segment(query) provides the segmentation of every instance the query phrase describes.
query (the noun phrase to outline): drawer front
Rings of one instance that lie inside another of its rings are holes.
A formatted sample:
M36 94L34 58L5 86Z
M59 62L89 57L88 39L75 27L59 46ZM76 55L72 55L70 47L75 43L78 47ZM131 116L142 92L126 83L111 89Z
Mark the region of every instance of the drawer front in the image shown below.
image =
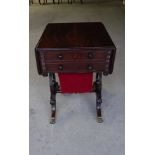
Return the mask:
M75 63L68 62L64 63L46 63L46 71L49 72L74 72L78 73L77 72L81 73L79 72L90 72L101 71L108 72L109 70L109 65L110 64L101 62L91 63L92 62L88 63Z
M106 60L107 58L107 56L111 55L112 50L111 52L110 50L104 51L96 51L91 50L89 51L43 51L42 53L44 56L45 62L49 62L58 61L74 61L79 60L77 61L82 60Z

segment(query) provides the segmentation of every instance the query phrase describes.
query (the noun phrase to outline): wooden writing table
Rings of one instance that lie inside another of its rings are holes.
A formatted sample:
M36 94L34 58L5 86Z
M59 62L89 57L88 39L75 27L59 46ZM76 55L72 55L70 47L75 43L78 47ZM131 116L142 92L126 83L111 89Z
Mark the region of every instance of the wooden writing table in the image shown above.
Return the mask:
M102 83L102 72L104 76L110 74L114 71L113 70L116 48L106 30L103 24L99 22L83 22L79 23L48 23L35 49L37 67L39 75L49 76L50 84L50 88L51 96L50 103L52 107L51 122L52 124L55 123L56 105L56 93L60 92L64 93L66 88L69 92L68 87L74 94L75 90L71 86L75 87L79 90L75 93L88 92L96 92L96 102L97 118L98 122L103 122L101 111L101 107L102 99L101 95ZM60 85L56 82L55 73L58 73L60 80ZM92 80L92 73L96 73L96 79L93 83ZM65 85L65 80L63 80L65 77L70 78L66 86ZM72 79L71 74L76 80L74 83L74 79ZM81 80L84 84L79 85ZM80 85L82 88L76 87ZM92 82L92 86L89 84ZM90 89L90 85L93 88ZM69 82L72 81L72 84ZM86 85L87 81L88 85Z

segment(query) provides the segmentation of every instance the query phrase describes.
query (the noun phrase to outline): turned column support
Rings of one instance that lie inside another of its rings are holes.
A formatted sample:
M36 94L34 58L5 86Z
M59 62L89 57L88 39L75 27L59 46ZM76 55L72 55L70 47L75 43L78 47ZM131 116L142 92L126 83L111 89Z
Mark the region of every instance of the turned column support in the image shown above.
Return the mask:
M98 123L102 123L103 122L102 115L101 107L102 101L102 72L97 72L96 75L96 81L94 83L94 90L96 94L96 105L97 119Z
M49 73L49 77L50 89L51 97L50 97L51 111L51 118L50 123L53 124L55 123L56 111L56 93L58 92L59 88L58 83L56 81L55 74L53 73Z

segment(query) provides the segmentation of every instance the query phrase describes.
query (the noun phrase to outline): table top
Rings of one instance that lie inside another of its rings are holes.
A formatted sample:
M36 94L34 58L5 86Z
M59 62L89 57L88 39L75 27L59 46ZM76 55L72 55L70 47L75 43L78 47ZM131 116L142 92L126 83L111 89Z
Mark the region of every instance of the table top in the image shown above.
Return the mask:
M36 47L38 49L46 49L44 50L53 49L59 49L86 48L111 48L115 48L115 46L104 26L101 22L81 22L77 23L51 23L47 24L47 25Z

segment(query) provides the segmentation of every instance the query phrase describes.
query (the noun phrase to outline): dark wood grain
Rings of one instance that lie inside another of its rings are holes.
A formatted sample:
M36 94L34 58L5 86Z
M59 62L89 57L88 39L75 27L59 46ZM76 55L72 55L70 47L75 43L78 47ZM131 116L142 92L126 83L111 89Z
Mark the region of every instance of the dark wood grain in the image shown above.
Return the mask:
M81 48L79 47L88 48L86 47L93 48L110 47L114 47L114 45L103 24L99 22L83 22L79 23L51 23L47 24L47 25L40 40L38 45L37 48L53 48Z
M46 75L50 72L88 72L95 72L99 71L102 72L106 72L106 74L112 74L115 57L116 48L106 30L103 24L99 22L84 22L80 23L48 23L35 49L38 71L39 75ZM93 68L87 69L88 64L93 64ZM63 70L58 68L59 64L63 66Z
M89 50L75 50L69 51L69 49L66 53L66 51L60 51L62 50L54 52L48 51L40 51L40 53L43 53L45 58L45 61L60 61L58 60L65 61L72 61L89 60L93 60L91 61L96 60L94 61L99 60L106 60L108 55L111 55L111 51L109 51L109 53L106 51Z
M63 72L63 73L65 72L70 73L68 72L77 73L91 72L102 71L108 71L109 67L108 63L106 67L106 64L102 62L97 62L93 63L90 61L88 62L80 62L80 64L79 66L79 62L71 63L73 62L57 63L48 63L46 64L46 68L48 71L49 72ZM63 67L60 67L61 66Z

